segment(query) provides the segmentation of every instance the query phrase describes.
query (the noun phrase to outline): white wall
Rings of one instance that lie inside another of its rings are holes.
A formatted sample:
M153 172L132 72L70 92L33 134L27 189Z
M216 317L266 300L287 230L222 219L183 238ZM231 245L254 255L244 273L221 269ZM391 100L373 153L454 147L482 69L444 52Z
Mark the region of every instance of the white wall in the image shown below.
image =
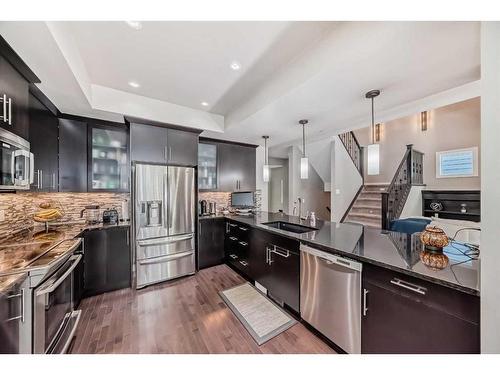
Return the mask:
M411 217L422 216L422 195L421 191L427 188L424 186L412 186L402 211L400 218L406 218Z
M256 189L261 191L261 211L268 211L268 183L263 181L263 166L265 162L265 149L262 145L256 148Z
M481 217L482 222L481 243L481 352L486 353L500 353L500 255L498 238L499 228L498 222L500 210L500 190L498 186L500 179L500 154L499 150L500 138L500 22L482 22L481 29L481 58L482 80L481 115L481 141L483 157L481 163L482 174L481 185Z
M330 220L330 215L326 208L330 203L330 193L324 191L324 182L310 163L309 166L309 178L304 180L300 179L300 159L302 154L300 149L296 146L291 146L288 153L289 157L289 168L288 172L289 176L289 213L293 215L293 209L294 203L300 197L304 199L302 206L302 215L306 215L308 211L315 212L317 218L324 220ZM298 202L296 215L298 215Z
M339 222L354 198L363 181L360 175L341 141L338 137L336 137L332 142L332 164L331 209L331 221L335 222Z

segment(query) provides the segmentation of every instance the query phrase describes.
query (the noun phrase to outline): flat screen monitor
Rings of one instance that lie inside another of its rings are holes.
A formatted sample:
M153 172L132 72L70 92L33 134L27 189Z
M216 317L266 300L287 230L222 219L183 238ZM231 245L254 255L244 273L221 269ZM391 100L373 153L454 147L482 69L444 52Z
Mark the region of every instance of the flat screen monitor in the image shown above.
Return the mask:
M232 207L241 208L249 208L254 207L254 193L252 192L235 192L231 194L231 205Z

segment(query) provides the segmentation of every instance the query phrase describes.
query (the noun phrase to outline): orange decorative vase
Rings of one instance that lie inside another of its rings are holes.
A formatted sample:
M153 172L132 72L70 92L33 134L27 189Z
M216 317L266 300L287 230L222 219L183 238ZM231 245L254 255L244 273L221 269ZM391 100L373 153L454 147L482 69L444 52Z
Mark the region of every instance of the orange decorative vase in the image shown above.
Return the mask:
M443 247L447 246L449 242L448 237L444 231L440 228L435 226L427 226L423 232L421 232L420 236L421 242L425 245L425 249L436 252L437 251L442 251Z

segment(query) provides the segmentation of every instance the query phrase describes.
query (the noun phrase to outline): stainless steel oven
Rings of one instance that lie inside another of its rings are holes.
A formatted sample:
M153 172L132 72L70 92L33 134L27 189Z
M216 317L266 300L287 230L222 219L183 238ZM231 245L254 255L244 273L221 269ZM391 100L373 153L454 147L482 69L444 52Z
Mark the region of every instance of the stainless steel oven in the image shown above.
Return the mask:
M28 190L33 181L34 167L34 157L30 150L30 146L29 142L18 136L6 130L0 129L0 190Z
M33 334L33 353L65 353L69 347L80 318L81 311L74 311L73 306L74 291L73 284L74 282L73 273L75 269L82 260L82 254L74 254L56 271L41 284L34 289L33 294L34 327Z

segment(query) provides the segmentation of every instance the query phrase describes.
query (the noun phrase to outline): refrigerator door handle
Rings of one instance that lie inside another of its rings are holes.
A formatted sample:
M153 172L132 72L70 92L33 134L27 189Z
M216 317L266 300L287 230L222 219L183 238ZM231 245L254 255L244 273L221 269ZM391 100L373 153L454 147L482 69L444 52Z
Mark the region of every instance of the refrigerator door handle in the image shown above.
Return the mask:
M169 244L185 240L188 240L193 238L193 234L189 234L184 236L179 236L171 238L156 239L146 240L138 240L137 242L138 246L144 247L147 246L152 246L164 244Z

